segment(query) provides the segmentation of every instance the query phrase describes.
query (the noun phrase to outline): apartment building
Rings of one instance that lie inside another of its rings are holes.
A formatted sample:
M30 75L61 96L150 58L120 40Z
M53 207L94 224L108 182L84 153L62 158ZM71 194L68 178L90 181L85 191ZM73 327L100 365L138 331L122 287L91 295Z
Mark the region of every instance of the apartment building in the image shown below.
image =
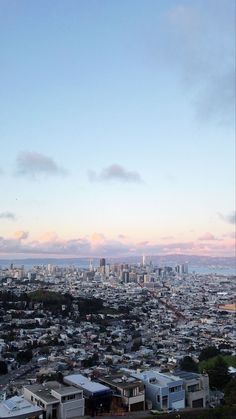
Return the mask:
M77 419L84 415L84 402L83 391L79 389L72 386L65 386L58 383L52 385L51 387L49 383L46 383L46 385L39 385L37 384L29 386L24 387L24 398L28 401L35 405L39 406L43 411L43 419Z
M175 371L175 375L183 379L184 383L185 394L186 404L187 407L195 408L200 407L206 407L206 405L209 400L209 378L207 374L200 374L178 370Z
M24 397L20 396L14 396L14 397L7 399L0 403L0 419L35 419L42 415L43 411L42 407L35 406L31 403L24 399Z
M142 381L125 373L119 373L121 374L108 375L100 377L99 380L102 383L109 386L113 392L113 397L112 410L115 405L119 411L123 409L130 412L131 411L145 410L145 394L144 385Z
M157 371L153 370L149 370L141 373L132 373L131 375L141 380L145 387L145 394L146 400L152 402L152 408L160 410L176 409L176 410L180 409L185 408L185 395L184 384L183 379L168 373L161 373Z
M86 415L90 415L95 416L99 414L105 413L109 413L111 405L112 397L112 392L109 387L97 382L91 380L84 376L80 374L72 374L64 377L64 382L69 385L71 385L83 391L85 399L85 411Z

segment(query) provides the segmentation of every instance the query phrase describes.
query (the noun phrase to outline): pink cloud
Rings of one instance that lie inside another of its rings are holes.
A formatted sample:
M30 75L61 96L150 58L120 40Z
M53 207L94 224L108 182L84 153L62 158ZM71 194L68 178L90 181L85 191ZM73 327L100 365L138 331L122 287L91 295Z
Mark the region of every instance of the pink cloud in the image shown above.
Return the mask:
M137 246L144 247L148 245L149 243L149 241L141 241L143 242L139 242L137 245Z
M206 232L206 233L199 237L198 240L203 241L213 241L218 239L212 234L208 232Z
M28 238L29 234L28 232L24 231L17 231L14 233L14 237L19 240L26 240Z
M119 234L118 237L120 239L125 239L123 240L127 239L127 236L122 234Z
M45 242L54 242L52 241L56 242L59 238L57 234L58 233L52 232L45 232L44 234L40 236L40 241Z
M22 231L18 231L13 238L0 237L0 255L7 255L42 256L65 257L98 257L102 256L109 257L123 257L131 255L160 255L177 254L213 256L233 256L235 251L235 244L234 240L227 239L219 241L214 240L210 234L204 235L204 242L198 241L174 242L156 243L152 243L148 241L144 241L136 243L131 240L112 239L106 237L102 234L96 233L89 237L78 237L71 239L62 239L55 233L47 233L37 240L31 240L27 232Z
M236 238L236 231L232 232L230 232L223 235L223 237L231 238L235 240Z
M100 245L98 244L104 243L105 239L105 236L101 233L93 233L90 238L91 242L91 244L93 244L95 246Z

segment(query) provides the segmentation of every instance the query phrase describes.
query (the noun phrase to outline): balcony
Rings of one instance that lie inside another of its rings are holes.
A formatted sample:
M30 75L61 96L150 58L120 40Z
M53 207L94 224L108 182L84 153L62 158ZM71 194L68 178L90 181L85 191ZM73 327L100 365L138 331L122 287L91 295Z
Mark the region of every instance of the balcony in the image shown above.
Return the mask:
M128 405L134 404L142 402L144 402L145 398L144 391L143 393L136 396L130 397L125 397L123 396L122 398L125 404Z

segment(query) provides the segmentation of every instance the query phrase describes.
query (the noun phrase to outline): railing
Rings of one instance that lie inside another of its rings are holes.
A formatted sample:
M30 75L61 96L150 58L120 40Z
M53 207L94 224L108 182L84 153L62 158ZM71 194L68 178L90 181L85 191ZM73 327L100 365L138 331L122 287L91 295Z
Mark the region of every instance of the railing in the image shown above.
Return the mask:
M143 393L142 395L140 395L129 397L123 397L123 398L127 404L133 404L143 402L145 398Z

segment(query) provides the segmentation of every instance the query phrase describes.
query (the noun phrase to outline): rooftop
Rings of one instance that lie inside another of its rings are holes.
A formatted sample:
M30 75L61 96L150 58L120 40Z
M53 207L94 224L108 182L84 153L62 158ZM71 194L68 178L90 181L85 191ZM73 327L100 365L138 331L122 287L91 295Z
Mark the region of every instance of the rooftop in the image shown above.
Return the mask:
M54 392L62 396L64 396L74 394L79 394L83 391L73 386L60 386L62 387L53 390L53 392Z
M116 374L112 375L101 376L100 380L110 385L121 388L131 387L135 387L143 383L142 382L140 379L124 374Z
M158 385L162 387L167 386L173 384L178 381L183 380L179 377L168 373L161 373L157 371L153 370L149 370L141 373L132 373L132 377L133 376L142 380L143 381L149 382L154 385Z
M90 380L86 377L80 374L75 374L64 377L64 379L65 383L74 385L84 390L86 390L92 393L110 391L109 387L107 387L99 383Z
M179 377L184 380L187 380L198 379L200 376L201 375L196 373L184 371L180 370L176 370L173 374Z
M39 416L43 411L42 409L37 406L34 405L24 399L23 396L19 397L20 396L15 396L11 398L6 400L1 403L0 404L0 418L7 418L22 416L28 417L29 415L34 416Z
M47 388L42 386L43 385L33 384L35 385L25 386L25 388L31 392L37 397L43 401L48 404L53 403L59 403L59 400L53 396L51 394L51 388Z

